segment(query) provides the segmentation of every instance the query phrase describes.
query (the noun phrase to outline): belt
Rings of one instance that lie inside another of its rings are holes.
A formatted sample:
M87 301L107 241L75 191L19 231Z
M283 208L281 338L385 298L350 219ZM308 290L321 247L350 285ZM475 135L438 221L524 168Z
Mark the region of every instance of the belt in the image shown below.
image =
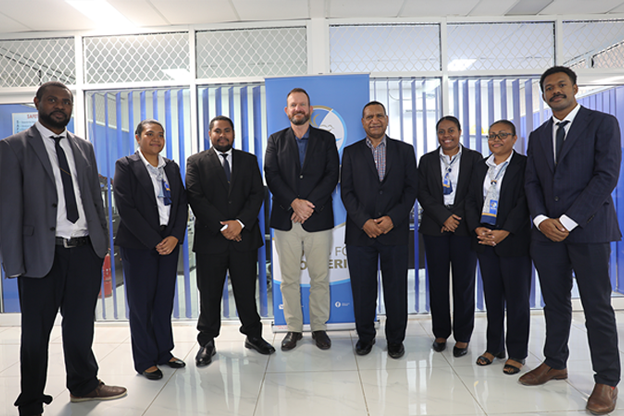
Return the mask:
M87 244L91 241L87 235L83 237L79 237L71 238L67 239L62 237L56 237L55 242L56 246L62 246L66 248L72 248L82 246Z

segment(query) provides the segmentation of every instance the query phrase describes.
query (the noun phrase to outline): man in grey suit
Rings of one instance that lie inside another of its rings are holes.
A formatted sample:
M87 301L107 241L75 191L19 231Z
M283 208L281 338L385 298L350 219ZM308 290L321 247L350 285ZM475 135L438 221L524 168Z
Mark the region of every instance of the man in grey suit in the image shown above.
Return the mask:
M21 416L43 414L43 403L50 404L52 397L44 394L48 362L48 345L50 335L59 307L62 315L62 336L68 388L72 402L115 399L126 395L126 388L106 385L97 378L98 366L92 351L94 313L101 281L101 266L108 249L107 230L93 145L65 130L73 109L73 95L66 86L58 82L47 82L39 88L34 99L39 121L29 129L0 141L0 238L3 242L0 253L5 273L10 277L17 277L21 310L21 393L15 403Z
M530 134L525 179L526 196L534 225L532 232L531 255L539 274L541 289L545 304L546 338L544 349L545 360L540 366L519 378L520 383L531 386L544 384L548 381L567 378L568 343L572 314L571 297L573 270L584 310L595 381L594 389L588 400L587 410L594 414L609 414L615 407L617 396L617 385L620 379L620 360L617 331L614 313L610 303L612 290L609 272L610 242L620 240L621 236L611 194L618 181L621 159L620 128L616 118L608 114L587 109L577 103L575 96L578 91L575 72L566 67L553 67L544 72L540 80L544 100L552 110L554 116Z

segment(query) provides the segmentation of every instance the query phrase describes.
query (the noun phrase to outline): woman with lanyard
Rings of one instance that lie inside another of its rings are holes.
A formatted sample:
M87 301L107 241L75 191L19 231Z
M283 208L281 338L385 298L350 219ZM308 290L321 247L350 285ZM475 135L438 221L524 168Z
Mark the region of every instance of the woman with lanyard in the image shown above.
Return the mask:
M134 365L136 371L150 380L160 380L164 375L157 366L165 364L173 368L182 368L186 363L170 354L174 347L171 323L179 250L185 236L188 215L187 200L178 165L173 161L159 156L165 144L164 129L157 120L145 120L138 123L135 134L139 149L132 155L117 160L113 185L116 206L120 217L120 222L114 243L120 248L125 278Z
M445 116L438 121L436 126L439 148L422 156L419 167L419 183L418 200L423 210L419 232L423 235L429 280L430 309L434 336L433 348L437 353L446 349L446 340L452 333L456 342L453 351L455 358L466 355L474 324L474 296L476 261L476 255L471 249L471 237L464 219L464 200L467 193L473 167L483 157L480 153L466 148L460 145L461 128L458 119L452 116ZM453 284L453 318L451 322L449 291L451 265Z
M528 344L530 315L529 302L531 279L531 260L529 256L530 228L530 218L524 188L524 174L527 157L514 152L513 147L517 139L515 125L508 120L500 120L490 126L488 140L489 148L492 154L475 166L466 202L466 220L470 229L474 233L473 244L477 252L483 281L488 323L486 352L477 359L476 364L482 366L491 364L495 358L505 358L505 337L504 328L505 304L507 308L507 325L506 344L509 357L503 369L504 374L517 374L526 360Z

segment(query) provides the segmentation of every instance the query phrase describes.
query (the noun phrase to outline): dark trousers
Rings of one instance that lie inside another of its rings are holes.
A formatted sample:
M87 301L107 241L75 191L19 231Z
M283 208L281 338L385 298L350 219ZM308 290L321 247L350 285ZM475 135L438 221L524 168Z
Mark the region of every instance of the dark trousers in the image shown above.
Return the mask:
M408 259L408 245L400 245L386 246L375 241L372 246L358 246L350 245L346 246L349 271L352 290L356 328L359 339L363 342L368 343L375 339L376 332L374 326L376 310L378 286L378 267L380 263L386 314L385 334L388 344L398 344L404 341L407 324L407 281Z
M433 333L436 338L447 338L453 333L456 342L469 342L474 325L476 254L471 248L471 236L459 236L449 233L439 236L423 235L429 280L429 291ZM449 275L452 265L453 297L453 319L451 324L449 292L450 281Z
M53 266L49 273L43 278L18 277L18 283L21 311L21 347L20 354L21 376L21 393L14 404L18 406L20 415L27 416L43 413L43 403L49 404L52 400L51 396L44 394L48 364L48 347L50 335L59 307L62 317L62 334L64 357L66 368L66 385L71 394L78 396L86 395L95 389L99 383L97 376L98 366L92 351L92 345L94 333L94 314L101 282L101 271L103 260L96 255L91 245L87 244L79 247L71 248L56 246Z
M499 257L492 247L484 247L483 251L478 254L479 264L483 281L483 285L487 312L487 344L486 351L495 354L505 351L505 335L504 330L505 308L507 312L507 325L506 344L509 357L519 361L527 358L530 321L530 305L529 301L531 282L531 260L529 256L511 257Z
M233 291L236 307L241 323L240 332L250 337L261 337L262 327L256 304L257 256L257 250L240 252L232 249L223 254L211 254L197 253L197 282L200 293L200 314L197 327L199 331L198 338L199 344L203 346L219 335L221 323L221 303L226 274L228 269Z
M167 363L172 357L171 351L174 347L171 320L175 290L179 249L179 245L168 255L162 256L154 249L133 249L120 247L124 270L129 316L132 350L135 370L140 373L153 366Z
M574 272L584 311L585 317L595 382L612 386L617 385L620 379L620 362L616 323L611 303L612 290L609 273L610 244L578 244L562 242L534 242L531 246L531 254L539 275L541 289L545 304L544 312L546 323L546 340L544 348L545 364L556 369L565 369L569 355L568 342L572 316L571 297L572 283L572 270Z

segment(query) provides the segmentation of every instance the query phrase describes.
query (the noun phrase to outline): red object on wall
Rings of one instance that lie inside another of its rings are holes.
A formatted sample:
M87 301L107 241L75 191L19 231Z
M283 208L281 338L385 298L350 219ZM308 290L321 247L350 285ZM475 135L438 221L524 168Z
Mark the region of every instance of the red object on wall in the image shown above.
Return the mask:
M111 265L110 254L107 254L104 259L102 270L103 279L104 287L104 294L106 298L112 296L112 278ZM98 296L99 298L101 295L101 289Z

